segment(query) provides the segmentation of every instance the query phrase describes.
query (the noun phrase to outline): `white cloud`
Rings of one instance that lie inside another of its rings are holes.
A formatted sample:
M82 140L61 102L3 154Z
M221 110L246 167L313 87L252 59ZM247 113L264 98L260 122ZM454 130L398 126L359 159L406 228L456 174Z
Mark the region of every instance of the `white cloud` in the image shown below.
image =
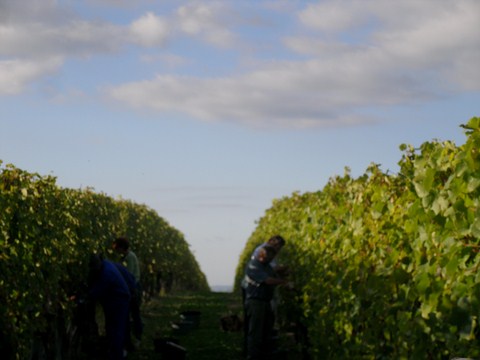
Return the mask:
M161 52L163 53L155 54L151 55L151 54L142 55L140 58L143 62L148 63L160 62L160 63L164 64L167 68L172 69L184 66L189 64L192 62L188 58L174 54Z
M60 7L57 0L25 0L21 1L15 0L2 0L0 3L0 23L19 23L21 22L26 24L36 22L40 19L44 22L60 23L66 18L70 18L71 14L66 8Z
M310 6L300 14L301 21L312 27L325 16L333 16L339 21L334 24L325 22L316 28L320 33L315 36L289 36L284 42L290 49L310 57L307 61L271 61L249 73L221 78L208 78L161 76L149 81L133 82L109 90L111 97L133 107L164 112L178 112L207 121L231 121L258 127L279 126L304 127L352 124L365 121L361 110L366 107L385 106L423 102L456 90L479 89L478 75L479 44L477 19L480 3L466 0L453 7L447 2L441 7L429 12L428 6L415 6L416 2L401 2L401 5L379 6L384 2L366 1L361 9L358 1L332 1ZM369 27L362 42L345 38L337 41L333 33L361 25L375 17L378 24ZM186 29L193 34L202 30L194 21ZM322 31L329 31L328 37L322 38Z
M301 11L298 15L299 19L303 24L321 31L334 32L346 30L359 25L365 21L365 17L369 14L365 11L364 2L352 1L340 1L334 2L330 1L326 1L321 3L308 5L305 10Z
M122 42L123 34L123 30L116 26L107 23L80 21L82 20L72 20L66 24L53 26L51 24L39 23L26 23L18 24L0 25L0 55L17 57L21 56L30 58L48 56L88 56L103 53L110 53L118 50Z
M336 114L338 107L349 108L356 104L362 104L371 92L377 93L377 89L370 90L358 89L369 75L350 70L349 76L340 81L332 63L330 68L316 62L308 63L284 63L270 66L266 69L241 76L216 79L205 79L185 77L160 76L153 80L126 84L109 90L109 96L122 103L140 109L150 109L162 112L182 112L196 118L211 122L220 121L232 121L255 127L293 127L302 128L316 126L330 126L336 124L351 124L364 119L359 115L351 114ZM388 94L385 90L385 96L377 102L388 102L390 97L396 98L402 95L395 89ZM351 87L347 91L345 84Z
M317 58L333 58L350 54L368 51L374 47L362 44L350 44L338 41L327 40L311 37L286 37L283 41L286 47L300 54L311 55Z
M238 2L200 1L184 2L163 12L158 8L147 10L133 20L122 18L123 24L113 22L113 16L107 20L90 20L63 8L55 1L50 1L42 8L40 0L29 0L30 6L20 6L17 2L9 0L0 4L0 55L4 60L0 64L0 94L17 94L26 89L27 84L58 70L65 59L131 51L130 43L153 49L156 53L146 51L137 57L144 62L161 61L162 69L177 69L181 65L188 65L189 74L205 74L202 68L213 68L220 59L205 57L209 48L200 48L198 53L192 54L185 44L206 43L227 51L225 57L231 57L233 64L244 64L251 58L250 72L240 74L237 69L230 75L222 68L223 77L177 76L162 74L150 80L130 82L108 90L109 96L129 106L161 112L179 112L206 121L229 121L257 127L280 126L305 127L350 124L366 121L362 114L365 108L403 104L424 101L456 91L478 91L480 87L480 43L478 19L480 12L480 2L476 0L409 0L393 2L374 0L329 0L307 5L297 13L291 12L292 2L277 3L275 16L290 16L298 27L293 29L291 24L281 29L286 36L282 39L274 38L273 26L282 26L269 17L269 2L255 14L256 22L247 21L245 8L236 8ZM259 41L249 46L238 47L244 28L251 32L241 40L252 39L251 33L261 21L269 24L267 37L258 32ZM270 57L252 57L251 49L257 48L266 43L270 48L259 50ZM302 60L285 60L285 49ZM244 58L233 57L245 49ZM277 42L284 45L283 49L275 48Z
M139 45L143 47L162 49L171 37L188 36L207 43L223 47L231 45L233 36L222 19L226 9L222 3L210 2L206 4L199 3L189 3L166 15L170 17L156 15L153 11L147 11L141 16L126 24L118 24L105 20L84 18L72 8L67 8L68 4L61 4L56 1L27 0L21 3L10 0L4 0L0 5L0 54L6 61L3 66L14 67L19 70L10 74L8 83L15 83L10 92L19 93L27 81L34 81L42 77L38 72L44 69L45 75L52 74L52 68L48 66L39 66L28 70L26 64L33 64L38 58L40 64L44 64L42 58L62 57L67 61L71 58L91 58L98 55L119 53L128 49L129 44ZM182 58L164 57L163 61L167 61L171 69ZM20 77L15 82L12 76L17 73ZM144 59L149 54L138 58Z
M61 58L51 58L40 60L38 59L34 61L22 60L8 60L0 61L0 95L14 95L24 91L28 84L39 78L55 71L61 66L63 62Z
M480 3L469 2L459 3L459 7L444 9L431 14L427 14L414 25L399 27L375 34L375 41L379 42L389 51L405 57L412 57L415 61L426 55L445 57L451 58L457 49L462 50L473 45L476 49L480 44L478 33L474 30L479 30L478 17L480 14Z
M307 27L331 34L360 29L364 26L370 26L372 31L378 30L389 31L400 29L414 28L426 20L437 18L446 14L453 16L462 7L468 7L472 10L479 5L476 0L424 0L420 1L416 0L390 1L378 0L328 0L306 6L304 10L298 12L298 20Z
M167 21L151 12L148 13L135 21L130 25L130 31L133 41L138 43L144 46L150 47L159 46L163 45L168 37L169 33L169 25Z
M179 7L177 12L175 21L179 30L189 36L198 37L203 40L214 45L224 47L232 46L234 41L234 36L228 28L225 19L229 18L228 10L219 2L205 3L198 2Z

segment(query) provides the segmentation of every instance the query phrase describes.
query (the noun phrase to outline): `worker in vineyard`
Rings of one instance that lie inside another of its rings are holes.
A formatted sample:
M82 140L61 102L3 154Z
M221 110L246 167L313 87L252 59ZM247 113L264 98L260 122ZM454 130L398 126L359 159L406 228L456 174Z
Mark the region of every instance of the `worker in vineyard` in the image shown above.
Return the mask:
M265 247L269 247L273 249L274 253L272 258L269 264L271 268L275 271L278 276L282 277L286 275L288 271L288 267L277 264L276 257L282 248L285 246L286 242L282 236L278 235L273 235L275 236L270 237L267 241L256 247L251 255L250 260L255 259L258 255L261 249ZM241 284L242 297L242 301L244 312L244 339L243 350L245 354L247 347L248 330L249 326L248 323L248 319L246 315L245 303L246 299L246 290L248 283L246 274L245 274ZM278 302L277 297L278 295L274 293L271 303L272 308L274 317L273 323L275 323Z
M285 279L279 277L270 265L270 263L277 253L274 248L270 246L264 246L258 249L257 254L249 261L246 270L245 306L244 304L246 318L245 319L248 326L248 330L246 342L247 348L247 359L251 360L268 358L272 350L271 342L273 331L274 317L271 304L275 287L279 285L288 283Z
M99 255L92 255L89 262L89 292L88 296L91 301L98 301L102 306L105 318L105 326L107 341L109 360L119 360L124 358L125 343L130 306L130 292L127 283L115 264L105 259Z
M285 246L286 242L284 238L279 235L275 235L268 239L268 241L263 243L255 248L250 258L252 260L257 257L260 250L265 247L269 247L273 248L274 252L273 257L270 262L270 265L277 274L281 276L285 275L288 271L288 267L281 265L277 264L276 257L282 248ZM245 276L241 283L242 295L242 303L245 303L245 292L247 284Z
M121 274L128 286L131 297L130 300L130 304L129 313L132 314L132 308L133 304L138 304L138 300L137 297L139 296L138 291L137 283L134 276L123 264L115 262L114 264ZM132 340L131 333L131 328L130 321L127 321L127 326L125 338L125 349L128 351L135 351L135 346Z
M275 251L275 255L274 256L270 262L270 266L278 273L281 273L286 271L286 267L282 265L279 265L276 260L276 257L280 251L285 245L286 241L283 237L279 235L275 235L268 239L268 241L258 246L254 251L252 255L252 258L256 256L261 248L267 246L273 247Z
M142 299L142 291L140 283L140 268L138 259L135 253L130 248L130 243L128 239L124 237L119 237L114 240L113 246L114 250L121 256L121 260L128 270L134 276L136 283L136 290L131 302L130 308L130 312L133 322L133 333L137 340L137 342L141 340L143 329L143 324L140 313L140 307Z
M119 237L115 239L113 244L113 248L121 257L122 262L125 263L126 268L133 274L137 282L140 282L140 268L138 259L136 255L130 248L130 243L128 239L124 237Z

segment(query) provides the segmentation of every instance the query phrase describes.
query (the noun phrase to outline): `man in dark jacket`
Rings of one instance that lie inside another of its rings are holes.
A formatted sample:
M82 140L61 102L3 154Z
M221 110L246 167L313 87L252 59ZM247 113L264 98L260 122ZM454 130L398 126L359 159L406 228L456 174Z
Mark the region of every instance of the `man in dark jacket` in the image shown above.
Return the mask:
M139 307L138 308L139 300L139 291L138 284L135 279L134 275L123 265L115 262L114 264L121 274L126 282L128 286L131 296L130 301L129 312L133 319L134 329L136 324L135 319L140 318ZM131 326L130 321L127 321L127 325L125 343L125 347L127 351L135 351L135 346L133 343L131 335Z
M133 322L133 333L139 342L140 341L143 333L143 323L140 314L140 308L142 300L142 291L140 281L140 267L138 259L135 253L130 249L130 241L124 237L115 238L113 245L113 249L121 256L122 263L134 277L136 286L133 292L130 307L130 311Z
M90 300L99 302L102 306L105 317L105 325L108 348L109 359L114 360L119 360L123 359L129 312L130 300L130 291L127 282L115 264L105 259L98 255L93 255L90 260L89 267L90 265L89 281L90 285L89 296Z

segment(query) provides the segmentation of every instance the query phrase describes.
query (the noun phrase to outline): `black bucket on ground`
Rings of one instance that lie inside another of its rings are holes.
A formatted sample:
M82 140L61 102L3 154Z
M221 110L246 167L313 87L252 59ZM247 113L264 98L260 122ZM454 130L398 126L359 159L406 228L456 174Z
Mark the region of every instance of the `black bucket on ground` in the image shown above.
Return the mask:
M191 321L181 320L183 321L171 323L172 330L174 335L184 335L188 333L188 332L196 327L192 321Z
M199 311L191 310L189 311L185 311L180 313L180 318L181 316L182 321L190 323L192 323L193 327L196 328L199 326L201 312Z

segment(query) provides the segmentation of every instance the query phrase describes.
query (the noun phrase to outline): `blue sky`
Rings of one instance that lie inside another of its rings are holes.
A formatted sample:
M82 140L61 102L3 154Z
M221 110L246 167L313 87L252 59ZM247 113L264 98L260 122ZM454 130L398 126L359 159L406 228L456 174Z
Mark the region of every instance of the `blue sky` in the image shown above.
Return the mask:
M416 146L433 139L452 140L461 145L465 138L459 125L480 114L480 2L474 0L389 1L385 0L266 1L70 0L0 0L0 159L32 172L55 175L60 186L75 188L86 187L148 205L184 234L211 285L231 285L240 253L259 219L275 198L322 189L330 177L342 174L347 165L355 176L361 175L371 162L380 163L385 171L395 172L401 156L398 145L405 143Z

